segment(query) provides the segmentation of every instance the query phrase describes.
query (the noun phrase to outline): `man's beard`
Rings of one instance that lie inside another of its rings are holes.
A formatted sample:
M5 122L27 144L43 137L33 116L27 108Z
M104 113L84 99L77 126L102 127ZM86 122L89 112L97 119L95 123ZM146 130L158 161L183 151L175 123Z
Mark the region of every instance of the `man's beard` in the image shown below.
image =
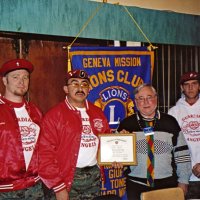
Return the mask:
M24 90L15 90L14 93L16 96L23 96L27 93L27 89L26 91Z

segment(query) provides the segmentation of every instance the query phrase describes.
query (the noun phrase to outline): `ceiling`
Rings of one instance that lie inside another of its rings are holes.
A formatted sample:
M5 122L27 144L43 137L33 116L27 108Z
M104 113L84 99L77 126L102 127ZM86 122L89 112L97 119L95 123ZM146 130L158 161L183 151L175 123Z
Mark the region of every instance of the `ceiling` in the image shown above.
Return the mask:
M90 1L105 2L112 4L117 4L129 6L136 6L136 7L152 9L159 10L171 11L181 13L196 15L200 15L200 0L158 0L92 0Z

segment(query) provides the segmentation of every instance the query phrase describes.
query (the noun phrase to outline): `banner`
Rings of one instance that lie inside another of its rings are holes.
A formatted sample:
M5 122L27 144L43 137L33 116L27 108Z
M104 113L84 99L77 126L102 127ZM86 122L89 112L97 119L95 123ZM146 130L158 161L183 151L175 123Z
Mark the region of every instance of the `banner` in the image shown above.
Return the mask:
M109 122L110 127L114 132L117 128L120 121L126 117L134 113L134 98L133 94L134 88L143 83L151 83L151 77L153 73L154 52L148 51L146 47L72 47L69 52L72 68L85 70L90 75L91 90L88 99L103 110ZM109 194L118 194L123 200L127 200L126 193L125 177L122 170L116 170L110 167L105 167L106 182L102 182L101 192L102 190L102 195Z

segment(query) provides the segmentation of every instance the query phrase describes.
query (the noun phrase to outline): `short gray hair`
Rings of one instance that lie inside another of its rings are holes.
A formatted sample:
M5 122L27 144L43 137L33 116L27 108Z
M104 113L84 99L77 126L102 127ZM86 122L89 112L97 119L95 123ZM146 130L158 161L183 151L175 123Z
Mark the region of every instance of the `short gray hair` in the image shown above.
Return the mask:
M152 90L155 94L156 95L157 95L157 91L156 90L152 85L148 83L143 83L145 84L142 84L139 86L135 88L134 92L134 96L138 93L139 93L140 90L145 87L151 88Z

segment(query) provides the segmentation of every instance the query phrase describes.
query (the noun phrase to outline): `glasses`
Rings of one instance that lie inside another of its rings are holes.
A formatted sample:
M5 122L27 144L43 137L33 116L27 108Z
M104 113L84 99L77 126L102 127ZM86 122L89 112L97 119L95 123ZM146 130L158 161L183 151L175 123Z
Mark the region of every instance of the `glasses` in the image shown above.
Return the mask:
M155 96L147 96L146 98L144 97L140 97L135 100L138 101L140 103L144 103L146 101L150 102L154 100L154 98L158 95L153 95Z
M66 85L70 85L75 88L79 88L80 87L84 89L88 89L89 88L89 84L86 82L80 83L76 82L72 82L74 83L70 83Z

